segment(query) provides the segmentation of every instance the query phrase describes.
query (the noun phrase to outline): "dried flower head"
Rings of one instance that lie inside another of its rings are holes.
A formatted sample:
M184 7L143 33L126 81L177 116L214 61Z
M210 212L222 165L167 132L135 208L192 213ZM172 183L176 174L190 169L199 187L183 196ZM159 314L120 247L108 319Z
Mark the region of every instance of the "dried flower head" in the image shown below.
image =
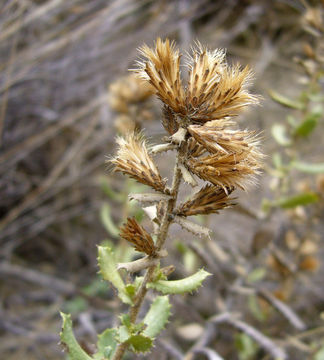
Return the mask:
M253 151L257 151L259 143L259 141L254 131L241 130L233 130L222 127L204 126L192 125L188 127L189 133L194 137L196 141L204 147L211 153L216 153L218 152L226 154L233 153L238 153L246 151L248 152Z
M178 49L177 50L174 43L167 39L163 42L159 37L156 42L155 49L152 49L145 45L140 48L140 52L146 61L138 62L140 75L143 79L148 81L157 91L158 97L176 113L185 114L184 95L184 90L182 86L180 75L180 62L181 56Z
M180 76L180 55L174 44L167 39L163 41L158 37L154 50L145 45L139 50L145 59L139 63L138 72L142 78L146 80L154 86L160 99L183 121L201 124L211 120L238 115L241 110L248 105L258 103L258 98L248 92L246 88L252 76L251 71L246 67L242 69L237 65L230 67L225 61L225 50L218 49L211 51L197 43L196 47L192 48L192 54L187 64L189 71L189 80L187 86L183 88Z
M154 256L156 252L156 248L154 244L153 240L149 233L139 224L137 222L134 218L127 218L127 223L123 225L120 230L120 236L126 240L134 245L135 250L141 252L145 253L150 256Z
M247 185L255 182L255 176L258 172L259 167L259 162L254 158L252 153L242 152L240 153L234 153L222 155L223 154L214 154L205 156L198 159L194 158L189 159L187 163L188 169L193 173L202 179L210 182L215 185L223 188L227 194L229 189L238 187L245 190Z
M177 215L184 216L188 216L202 214L218 213L222 209L234 205L232 201L233 199L229 198L229 194L235 189L233 188L227 188L226 191L222 188L218 187L208 184L199 191L190 199L181 205L175 212Z
M165 188L166 182L161 177L157 168L149 155L145 140L141 133L135 132L127 134L125 137L118 137L117 140L119 147L117 154L110 162L115 165L114 171L119 171L129 175L129 176L142 183L147 185L160 192L165 192Z

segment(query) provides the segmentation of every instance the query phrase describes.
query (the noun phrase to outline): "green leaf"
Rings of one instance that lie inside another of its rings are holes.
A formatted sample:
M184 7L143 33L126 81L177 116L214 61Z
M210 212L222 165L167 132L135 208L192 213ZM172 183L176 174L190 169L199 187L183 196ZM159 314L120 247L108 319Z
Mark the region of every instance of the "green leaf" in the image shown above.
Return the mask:
M73 314L81 312L87 309L88 305L87 301L83 298L85 297L77 296L70 300L66 301L63 306L64 311L71 314L72 313Z
M143 321L147 326L143 333L145 335L151 338L155 338L164 327L167 322L170 315L170 310L171 306L169 302L168 296L157 296L151 306Z
M280 94L273 90L270 90L269 93L270 97L275 101L280 104L286 107L287 107L299 110L303 110L305 106L304 105L303 103L292 100Z
M284 197L277 200L274 204L275 205L285 209L293 208L299 206L303 206L314 203L318 201L318 195L314 193L309 192L307 193L303 193L290 197Z
M92 358L81 348L79 344L76 340L73 333L72 326L71 316L69 314L65 314L61 312L61 316L63 320L63 324L61 334L60 332L61 343L66 346L69 355L72 360L92 360Z
M312 174L319 174L324 173L324 163L308 163L296 161L291 164L291 166L294 168L302 172Z
M179 280L172 280L174 281L166 280L160 280L153 282L147 284L147 288L152 288L165 294L182 294L186 292L190 292L195 290L202 285L203 280L208 276L212 275L201 268L199 271L192 275L186 278Z
M309 114L301 124L295 128L294 133L295 134L293 135L306 137L307 136L314 130L318 123L319 118L320 120L320 115L317 113L312 113L314 114Z
M104 204L101 209L100 214L101 221L108 233L114 237L119 237L119 229L114 223L111 216L111 210L109 205L108 204Z
M324 360L324 344L316 353L314 356L313 360Z
M104 332L99 335L98 334L98 339L97 346L98 350L96 354L94 354L94 359L97 360L101 360L108 359L112 357L117 347L117 340L116 342L117 330L115 329L106 329Z
M279 144L283 146L288 146L292 144L291 140L287 135L285 126L281 124L274 124L271 129L271 131L272 135L277 142Z
M125 342L131 345L135 353L136 352L146 352L150 350L152 346L153 342L151 338L140 334L136 334L138 335L133 335Z
M128 304L132 304L132 301L125 288L125 285L118 271L117 270L115 261L112 250L108 247L98 246L98 262L103 279L109 281L117 288L119 297L124 303Z
M238 350L240 360L249 360L253 358L258 350L258 346L252 339L252 338L244 333L240 333L235 336L235 345Z
M253 295L252 295L248 297L248 305L249 309L255 318L260 321L264 321L266 320L266 316L262 310L258 301L258 300L257 296Z
M109 183L106 178L102 177L100 178L101 186L101 187L103 191L107 196L109 198L115 201L122 203L125 201L125 197L122 193L118 192L117 192L111 188Z
M247 279L247 281L250 283L254 283L260 280L261 280L265 277L266 273L266 269L261 267L259 267L254 269L248 274Z

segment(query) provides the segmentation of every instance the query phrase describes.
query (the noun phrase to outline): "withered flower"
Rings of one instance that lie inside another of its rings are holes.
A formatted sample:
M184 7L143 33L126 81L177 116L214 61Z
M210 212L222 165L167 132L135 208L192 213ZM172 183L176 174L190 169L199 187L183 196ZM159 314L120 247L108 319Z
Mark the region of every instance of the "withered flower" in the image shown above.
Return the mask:
M229 194L235 189L233 188L227 188L226 191L221 187L217 187L210 184L208 184L199 191L190 199L181 205L175 212L177 215L184 216L188 216L202 214L218 213L222 209L234 205L232 201L233 199L229 198Z
M185 114L184 97L184 90L181 82L180 73L180 62L181 56L178 49L177 50L174 43L167 39L163 42L161 38L157 38L155 49L152 49L145 45L140 48L140 52L147 61L138 61L140 76L156 88L158 97L176 113Z
M147 149L145 140L141 133L135 133L128 133L125 137L118 137L116 140L119 146L117 154L110 162L115 165L114 171L119 171L129 175L129 176L142 183L149 186L158 191L165 192L165 188L166 182L161 177L158 170L150 156Z
M223 188L227 194L229 188L238 187L245 190L247 185L255 182L255 176L258 172L259 165L259 161L253 157L253 153L240 152L242 153L234 153L222 155L218 154L207 155L198 159L192 158L188 160L187 165L190 171L202 179L210 182L215 185Z
M164 104L162 115L162 124L165 130L171 135L172 135L178 131L179 127L179 125L176 120L176 116L173 111L169 106L165 105Z
M256 151L258 146L259 142L254 131L252 131L242 130L244 131L227 129L223 127L206 126L190 125L188 128L189 133L195 138L197 142L207 149L211 153L215 153L219 152L224 154L235 153L239 153L243 151Z
M139 224L137 222L134 218L127 218L127 223L123 225L120 230L120 236L126 240L134 245L135 250L141 252L145 253L150 256L154 256L156 252L156 248L154 244L153 240L149 233Z
M248 67L242 68L238 65L231 67L225 62L225 51L221 49L211 51L197 43L196 47L192 48L192 54L187 64L189 71L189 80L187 86L183 88L180 76L180 55L174 44L167 39L163 41L158 37L154 50L144 45L140 50L144 59L138 63L139 67L136 71L146 80L154 86L158 96L182 121L201 124L211 120L224 118L238 115L242 109L248 105L258 103L258 97L250 94L246 88L252 76L251 72Z

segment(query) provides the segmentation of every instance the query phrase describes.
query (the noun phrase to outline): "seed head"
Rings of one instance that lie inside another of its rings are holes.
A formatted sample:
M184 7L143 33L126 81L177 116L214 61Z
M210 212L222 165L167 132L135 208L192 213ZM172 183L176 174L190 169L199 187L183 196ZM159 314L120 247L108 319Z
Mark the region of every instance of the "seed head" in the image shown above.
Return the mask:
M235 189L233 188L227 188L226 191L221 187L217 187L210 184L208 184L198 192L190 199L184 203L175 211L177 215L184 216L188 216L202 214L218 213L220 210L235 204L231 201L234 199L229 198L229 194Z
M167 39L164 42L161 38L157 38L154 50L145 45L140 48L140 52L144 59L144 60L138 62L139 69L136 71L139 73L140 77L148 81L156 89L158 97L176 113L185 114L184 97L184 92L181 81L180 74L180 62L181 56L178 49L176 49L175 43Z
M218 153L202 157L198 159L194 158L189 159L187 163L188 169L202 179L210 182L216 186L223 188L226 193L228 193L228 189L239 187L244 190L245 190L248 184L255 182L255 175L258 174L259 162L254 159L253 154L245 152L234 153L223 155Z
M117 154L110 162L115 165L114 171L119 171L129 175L131 177L142 183L147 185L160 192L165 192L165 188L166 182L161 177L157 168L149 155L145 140L141 133L135 132L127 134L125 137L118 137L116 140L119 146Z
M188 128L189 133L195 138L197 142L207 149L212 154L219 152L224 154L246 152L256 151L259 144L259 141L254 131L252 131L242 130L244 131L227 129L223 127L207 126L190 125Z
M145 253L150 256L154 256L156 252L156 248L154 244L153 240L149 233L139 224L137 222L134 218L128 218L127 223L122 226L120 230L120 236L126 240L134 245L135 250L141 252Z
M137 71L142 78L146 80L155 87L158 97L181 118L185 118L187 122L201 124L211 120L220 119L238 115L242 109L248 105L258 103L258 98L248 92L246 88L252 78L252 74L248 67L242 68L238 65L231 67L225 62L225 51L221 49L211 51L199 44L192 49L187 65L189 72L189 78L187 86L183 88L180 76L180 55L179 50L175 48L175 44L167 39L163 41L158 37L154 50L145 45L139 50L144 59L138 63L139 67Z

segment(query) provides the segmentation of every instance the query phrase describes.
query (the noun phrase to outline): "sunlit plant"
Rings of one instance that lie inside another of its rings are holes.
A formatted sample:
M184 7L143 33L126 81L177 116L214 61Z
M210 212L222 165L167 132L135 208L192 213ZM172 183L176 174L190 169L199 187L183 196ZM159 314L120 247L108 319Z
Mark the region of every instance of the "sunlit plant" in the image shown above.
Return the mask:
M139 201L152 223L152 231L148 231L132 217L127 218L120 229L120 237L128 241L143 257L132 262L116 264L112 248L100 246L98 259L101 276L117 289L120 300L129 306L129 312L120 316L120 326L106 330L98 336L97 352L90 356L82 349L74 338L70 316L63 314L63 327L60 339L67 349L70 358L76 360L103 359L122 360L125 350L144 353L151 350L154 340L167 323L170 313L169 294L180 294L195 291L210 274L203 269L184 279L168 280L169 268L160 268L160 259L168 256L165 246L171 224L176 223L191 234L190 236L209 237L210 230L188 219L189 216L205 215L217 212L234 204L231 195L236 188L245 189L250 183L254 183L262 157L257 136L254 131L238 130L234 119L246 106L258 103L258 97L249 93L247 88L252 76L248 67L230 66L225 62L225 51L220 49L212 51L196 43L185 65L188 70L188 81L184 81L181 76L180 65L181 55L174 42L158 39L153 49L145 45L140 50L142 57L135 71L139 77L153 86L163 106L162 124L167 134L166 140L161 144L150 146L142 133L134 132L117 138L118 152L110 161L115 171L123 173L155 191L148 193L130 194L130 200ZM171 181L162 177L152 155L173 150L175 162ZM143 319L137 319L146 294L151 288L157 295ZM200 189L185 201L178 199L179 190L183 182ZM143 276L136 276L133 282L126 283L122 273L143 273Z

